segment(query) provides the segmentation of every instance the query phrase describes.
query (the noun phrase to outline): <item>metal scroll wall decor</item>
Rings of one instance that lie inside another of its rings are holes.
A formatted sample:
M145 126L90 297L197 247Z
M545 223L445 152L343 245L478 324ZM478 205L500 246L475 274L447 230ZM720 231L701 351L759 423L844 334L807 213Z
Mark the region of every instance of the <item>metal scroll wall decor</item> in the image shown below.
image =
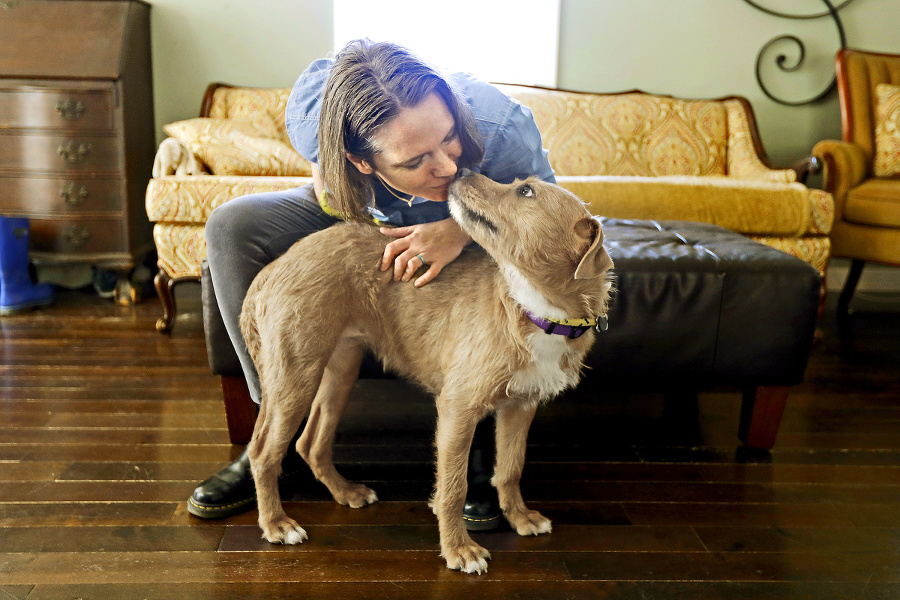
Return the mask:
M822 99L831 93L836 88L836 79L833 75L830 84L818 94L805 100L793 101L778 97L767 87L762 78L762 64L773 45L788 42L796 45L799 55L792 64L785 54L778 54L775 59L775 63L781 71L788 73L798 71L802 66L805 59L806 49L802 41L794 35L785 34L774 38L765 44L761 49L757 57L755 70L757 82L766 96L777 103L788 106L800 106L812 103ZM846 48L846 36L838 12L850 4L855 0L847 0L836 6L829 0L821 0L828 10L812 14L794 14L777 11L760 5L755 0L743 0L749 5L765 13L779 17L796 20L808 20L831 16L836 26L840 40L840 48Z

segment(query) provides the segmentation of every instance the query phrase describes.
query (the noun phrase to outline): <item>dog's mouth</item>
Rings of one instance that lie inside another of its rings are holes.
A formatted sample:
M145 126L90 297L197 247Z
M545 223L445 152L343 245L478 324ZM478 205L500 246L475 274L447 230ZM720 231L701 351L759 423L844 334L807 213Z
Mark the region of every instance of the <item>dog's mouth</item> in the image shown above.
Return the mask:
M477 226L481 226L494 235L499 232L496 224L479 212L471 208L463 201L459 192L460 179L456 179L450 187L448 195L448 203L450 207L452 216L462 225L468 224ZM462 177L466 177L465 173Z
M456 205L462 214L463 218L468 221L483 226L492 233L496 234L498 230L497 226L483 215L471 209L456 197L455 207Z

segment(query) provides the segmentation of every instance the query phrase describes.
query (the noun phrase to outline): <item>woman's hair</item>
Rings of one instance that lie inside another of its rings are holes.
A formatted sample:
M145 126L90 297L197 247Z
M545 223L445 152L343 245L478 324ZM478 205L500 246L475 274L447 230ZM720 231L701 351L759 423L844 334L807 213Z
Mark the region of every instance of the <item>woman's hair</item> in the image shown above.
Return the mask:
M374 43L369 40L356 40L346 45L337 55L325 87L319 124L319 162L328 193L328 203L346 219L367 220L366 205L374 201L372 177L362 173L345 157L348 152L374 165L373 157L377 152L372 139L380 127L399 114L401 109L416 106L434 92L444 101L454 119L456 132L461 142L462 152L457 165L461 168L472 168L481 162L484 151L475 120L468 106L462 101L436 69L403 47L387 42Z

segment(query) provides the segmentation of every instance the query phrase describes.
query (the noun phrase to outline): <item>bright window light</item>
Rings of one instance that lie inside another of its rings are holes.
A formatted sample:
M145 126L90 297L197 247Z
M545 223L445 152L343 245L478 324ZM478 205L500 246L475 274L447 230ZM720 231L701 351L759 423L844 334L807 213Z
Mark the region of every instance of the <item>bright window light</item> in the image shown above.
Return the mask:
M395 42L405 46L436 66L451 71L466 71L486 81L555 87L557 82L560 0L458 0L442 4L429 4L420 0L334 0L334 20L335 50L341 49L348 41L359 38Z

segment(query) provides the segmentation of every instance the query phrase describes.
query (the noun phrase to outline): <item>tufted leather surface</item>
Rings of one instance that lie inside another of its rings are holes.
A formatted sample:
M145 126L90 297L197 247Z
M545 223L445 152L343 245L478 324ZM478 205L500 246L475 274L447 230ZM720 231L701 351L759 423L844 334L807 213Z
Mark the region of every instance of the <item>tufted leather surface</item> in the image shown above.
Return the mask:
M743 385L791 385L801 382L812 341L818 307L821 278L817 270L801 260L717 226L692 222L602 219L607 249L615 262L617 292L609 315L609 329L599 334L587 362L594 374L620 381L639 376L644 382L653 377L702 384L718 382ZM203 284L204 321L210 365L215 374L241 376L240 367L221 322L204 261ZM362 376L378 375L380 368L371 361L364 365Z
M609 330L598 335L589 363L594 373L616 377L653 374L669 379L763 385L792 385L801 382L813 336L818 307L821 278L817 270L801 260L714 225L688 222L602 219L607 248L615 263L617 290L609 318Z

